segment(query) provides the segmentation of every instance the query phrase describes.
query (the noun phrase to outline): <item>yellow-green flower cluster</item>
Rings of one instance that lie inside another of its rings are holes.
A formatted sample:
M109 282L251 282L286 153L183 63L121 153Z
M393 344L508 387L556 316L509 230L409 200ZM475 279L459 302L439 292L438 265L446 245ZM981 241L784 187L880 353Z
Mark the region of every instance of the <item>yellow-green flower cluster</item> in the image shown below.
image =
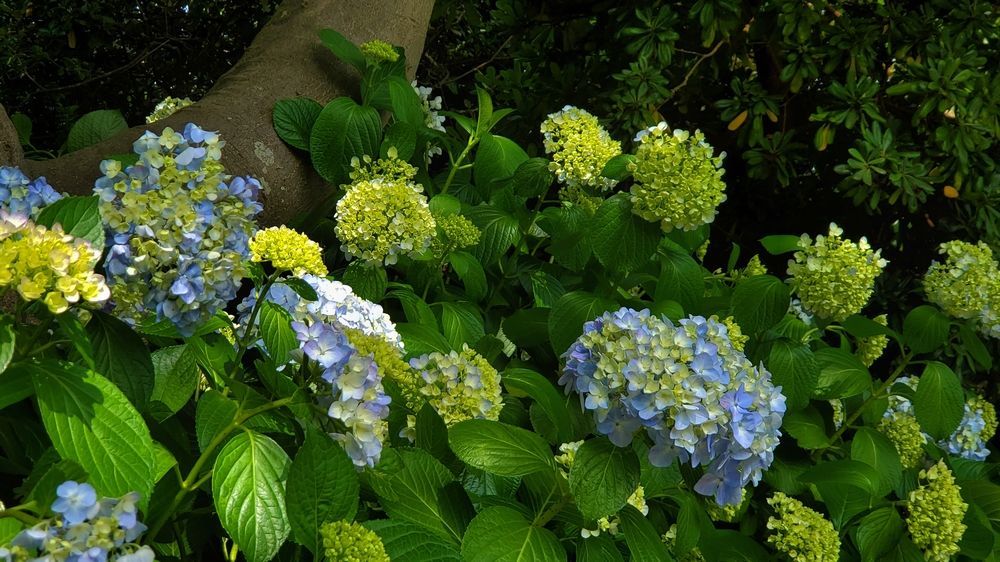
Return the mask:
M252 262L270 262L277 271L290 271L297 276L308 274L323 276L327 275L328 271L322 259L322 251L318 243L311 240L305 235L284 226L268 228L257 232L249 242L249 246Z
M659 222L663 231L669 232L675 229L693 230L714 220L718 206L726 200L722 163L724 153L716 156L702 133L696 130L694 134L678 129L670 131L664 121L638 134L636 140L640 142L635 159L630 165L635 181L631 189L633 212L647 221Z
M696 547L683 554L678 555L675 551L676 538L677 534L677 524L671 524L667 532L663 534L661 540L680 562L705 562L705 559L699 548Z
M374 39L360 44L359 48L362 53L373 60L381 61L396 62L399 58L399 54L390 43L379 39Z
M889 340L888 336L883 334L862 338L857 341L856 354L859 360L866 366L870 367L882 355L888 344ZM887 316L883 314L875 317L874 321L884 326L888 324Z
M390 558L386 552L381 538L374 532L357 523L342 520L324 523L320 528L320 533L327 561L346 562L391 562Z
M420 404L416 400L419 396L420 381L419 376L403 359L403 353L399 346L395 345L385 338L379 335L368 334L359 329L349 328L342 328L348 340L359 355L372 357L378 366L383 379L391 380L398 386L408 404Z
M901 463L904 468L913 468L918 467L924 456L924 445L927 439L922 432L916 418L911 415L897 414L889 417L885 417L879 422L878 430L891 441L899 454Z
M962 522L968 506L962 499L959 486L955 482L954 476L941 459L937 464L926 470L920 471L919 480L927 482L909 494L907 526L914 543L923 551L926 560L933 562L946 562L959 552L958 544L967 528Z
M618 182L602 176L603 168L610 159L621 154L621 146L599 123L595 116L584 110L568 105L560 111L550 114L541 126L545 150L552 158L549 168L555 173L560 183L570 186L583 186L605 190L611 189Z
M788 273L802 304L809 312L833 321L841 321L858 312L866 305L874 289L874 282L888 262L880 257L880 250L872 250L865 237L856 242L842 238L843 231L835 224L831 223L828 236L818 235L814 242L810 236L803 234L799 242L799 250L789 262Z
M410 366L418 372L419 400L429 402L448 426L469 419L497 420L503 405L500 384L501 377L485 358L465 345L461 353L452 350L448 355L435 352L411 359ZM418 404L411 404L411 409L418 410Z
M728 335L734 349L743 353L745 345L749 341L749 336L743 334L740 327L736 322L735 318L731 316L728 316L720 321L727 329Z
M387 150L387 157L374 160L368 154L360 158L354 156L351 160L351 170L349 176L353 182L372 181L379 179L387 181L410 181L414 179L417 172L416 168L407 162L398 158L398 153L394 146Z
M706 510L710 518L714 521L732 523L738 520L746 511L749 506L748 496L746 488L743 488L741 492L741 499L739 503L733 504L720 505L716 502L705 502Z
M839 399L828 400L832 410L832 419L835 429L839 430L842 427L846 420L846 416L843 401Z
M563 186L559 191L558 196L559 200L567 207L571 207L575 206L580 208L589 216L593 216L604 200L604 198L592 195L584 186L573 184Z
M560 444L559 449L561 454L554 457L564 477L568 478L571 469L575 460L575 456L579 448L583 445L584 440ZM616 515L598 519L596 529L581 528L581 534L583 538L598 536L603 532L608 532L613 535L617 534L620 521ZM627 500L627 504L632 506L644 515L648 514L649 508L645 500L644 488L639 484Z
M777 491L768 501L775 511L774 516L769 517L766 527L771 531L768 537L768 543L791 560L798 562L819 562L828 561L835 562L839 559L840 539L831 522L818 512L806 506L798 500Z
M59 314L66 311L72 304L81 303L101 304L110 297L110 291L103 276L93 272L102 252L87 241L64 233L58 224L51 229L33 223L23 216L0 212L0 288L13 287L23 299L28 301L41 300L52 313Z
M958 318L967 319L976 318L989 303L990 288L998 283L1000 271L989 246L982 242L973 244L957 240L940 244L939 253L946 256L944 263L933 261L924 278L924 287L928 300L937 305L949 315Z
M441 257L455 250L468 247L475 246L479 241L482 232L467 218L459 214L445 214L433 213L437 227L438 235L432 243L432 250L435 256Z
M349 186L346 193L338 202L335 215L337 222L335 231L342 244L341 248L349 258L358 258L373 264L384 263L388 265L396 263L400 256L414 256L425 252L429 247L436 232L436 224L420 185L411 182L379 179L357 181Z
M194 103L190 98L183 98L167 97L156 105L152 113L146 117L146 123L152 123L164 119L177 111Z

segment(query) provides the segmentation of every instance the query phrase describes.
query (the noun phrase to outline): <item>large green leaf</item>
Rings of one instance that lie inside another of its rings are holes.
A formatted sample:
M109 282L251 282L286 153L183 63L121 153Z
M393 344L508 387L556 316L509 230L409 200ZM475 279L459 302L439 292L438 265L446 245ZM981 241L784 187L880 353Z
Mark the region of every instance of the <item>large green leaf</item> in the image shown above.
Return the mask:
M392 76L387 81L390 101L394 117L399 121L419 130L426 127L425 115L420 97L407 79L401 76Z
M104 496L117 497L133 491L138 492L147 501L153 488L155 452L148 428L138 412L118 388L102 376L72 364L43 360L30 366L43 424L60 456L76 462L89 474L89 482Z
M478 260L471 254L467 252L458 251L449 253L448 260L455 272L462 281L465 288L467 297L471 300L475 301L479 301L487 295L488 288L486 276L482 266Z
M837 460L818 464L801 475L800 480L806 483L848 485L857 487L873 495L877 494L882 486L881 477L876 469L864 462L853 460Z
M463 344L474 345L485 333L482 320L476 307L446 301L438 303L441 307L441 322L443 334L454 349L462 349Z
M461 562L461 557L457 548L451 543L434 534L430 534L421 526L408 522L389 519L378 519L365 522L364 526L375 532L381 540L390 559L411 562Z
M309 148L315 169L324 179L333 184L340 185L349 181L350 162L352 157L360 157L364 155L377 156L381 137L381 121L377 110L371 107L360 106L349 97L341 97L333 100L325 106L316 119L310 135Z
M529 396L539 405L554 428L558 439L560 443L571 441L573 436L569 412L564 398L550 381L537 372L523 368L508 368L502 372L501 380L508 393L516 397Z
M576 553L577 557L577 562L624 562L624 558L613 540L606 535L600 535L595 537L590 537L581 541L578 545Z
M474 250L474 254L480 261L485 268L495 264L503 254L520 239L520 228L517 219L505 211L491 205L486 204L470 208L465 214L481 231L480 241Z
M161 422L181 409L196 391L201 375L194 350L185 344L158 349L151 354L155 376L155 382L148 409L150 414L157 420Z
M549 316L548 327L549 334L553 349L557 355L563 354L582 333L584 324L594 319L605 312L617 309L618 305L613 301L601 298L586 292L576 291L564 294L555 304Z
M823 418L819 411L812 405L802 409L787 412L783 418L782 431L794 437L800 447L810 450L824 448L829 445L829 438Z
M700 546L702 553L707 560L721 562L737 562L741 561L754 562L771 559L768 552L758 543L749 537L737 531L725 529L714 531L708 536L701 539Z
M234 422L239 410L239 405L233 400L226 397L217 390L211 389L201 395L197 403L195 419L195 430L197 442L201 450L205 450L211 441Z
M903 328L903 336L906 343L914 353L925 353L930 352L944 345L950 331L950 320L935 307L928 305L921 305L910 311L904 319Z
M357 295L365 299L378 303L384 296L388 281L385 269L379 265L370 265L360 259L349 264L343 275L342 282L350 286Z
M403 341L408 356L415 356L433 352L438 352L446 354L453 349L451 343L433 326L411 323L398 323L397 329Z
M212 489L215 507L222 525L249 562L265 562L273 559L289 534L290 528L285 506L285 484L291 462L288 456L280 446L268 437L245 429L228 441L216 458L213 468Z
M118 386L135 406L141 409L145 407L155 383L155 375L151 357L142 338L125 323L110 315L99 311L94 311L91 319L86 326L86 332L90 340L93 351L96 371Z
M814 354L820 368L818 380L813 397L824 399L834 399L854 396L870 390L872 385L870 372L863 363L852 354L842 349L829 347L817 350Z
M473 419L457 423L449 431L449 441L452 449L459 458L468 465L502 476L520 476L554 468L553 456L549 447L539 435L520 428L495 421Z
M632 555L632 560L647 562L672 562L672 558L668 552L659 534L650 522L640 512L628 504L620 513L621 525L625 540Z
M869 465L879 473L881 485L877 491L877 495L884 495L899 485L902 480L902 466L899 455L894 445L882 434L864 426L856 432L851 444L851 458Z
M264 301L259 311L259 331L268 353L278 366L288 361L289 352L298 348L298 342L295 333L291 327L292 317L285 309L270 301Z
M13 318L9 315L4 314L0 316L0 375L2 375L10 363L15 351L16 335L14 329Z
M875 510L862 518L859 524L857 534L857 544L862 554L862 558L865 562L882 560L884 555L895 546L902 537L904 533L903 521L894 507L886 506Z
M588 234L593 252L599 262L611 272L622 275L644 268L649 264L662 234L658 226L642 219L632 213L632 205L626 193L620 193L609 198L602 203L591 220Z
M67 152L73 152L96 144L111 137L118 132L128 128L127 123L119 110L96 110L83 115L70 129L66 142Z
M476 154L474 166L474 179L479 192L488 195L499 182L511 178L519 166L529 158L524 151L517 143L505 137L485 133L481 138Z
M550 207L543 212L543 227L550 235L552 241L548 248L548 252L552 255L556 262L574 271L580 271L587 265L592 254L592 249L590 243L590 237L586 235L586 229L590 221L590 215L578 205L571 207Z
M615 513L621 509L639 484L640 472L639 460L634 450L628 447L618 448L605 438L590 439L582 444L576 453L569 475L569 484L577 506L586 519L595 520Z
M686 311L694 311L700 307L704 296L705 289L704 272L702 267L687 253L677 245L665 242L660 245L661 265L661 273L655 291L654 298L658 303L669 300L676 301Z
M537 157L526 160L520 164L514 174L513 186L515 193L521 196L531 198L545 195L553 182L553 176L549 169L549 160Z
M957 427L961 420L964 412L964 395L960 380L950 368L939 362L931 362L926 365L920 379L913 402L915 414L922 430L936 439L947 439Z
M799 249L800 236L791 235L770 235L763 237L760 241L762 246L772 255L779 255L796 251Z
M104 249L105 239L104 227L99 210L99 201L97 196L76 196L74 197L65 197L43 208L38 216L37 223L51 228L57 224L68 234L89 241L96 249L100 250Z
M760 333L778 323L787 313L790 302L790 292L787 286L774 276L766 275L760 275L749 279L739 284L734 291L732 297L732 305L734 317L742 329L748 333Z
M32 371L30 364L20 363L16 363L0 374L0 410L18 402L32 395L34 391L32 383Z
M357 510L360 488L356 469L342 447L327 435L309 427L306 434L306 438L290 467L285 502L291 529L294 539L318 556L322 551L322 539L318 531L324 522L353 519Z
M813 353L807 345L795 343L785 340L778 340L773 342L768 357L767 366L773 376L773 384L782 386L782 393L786 396L788 408L793 409L801 408L806 406L816 387L819 374L819 368Z
M567 555L557 536L545 528L535 526L518 511L508 507L496 506L484 509L471 522L462 543L462 557L465 562L554 562L567 559Z
M338 32L332 29L324 29L319 32L319 36L323 44L336 56L343 61L351 65L360 72L364 72L366 64L364 56L355 44Z
M312 128L314 123L322 110L322 106L311 98L295 98L278 100L273 108L272 117L275 130L279 137L288 144L296 148L307 151L310 149L309 144Z

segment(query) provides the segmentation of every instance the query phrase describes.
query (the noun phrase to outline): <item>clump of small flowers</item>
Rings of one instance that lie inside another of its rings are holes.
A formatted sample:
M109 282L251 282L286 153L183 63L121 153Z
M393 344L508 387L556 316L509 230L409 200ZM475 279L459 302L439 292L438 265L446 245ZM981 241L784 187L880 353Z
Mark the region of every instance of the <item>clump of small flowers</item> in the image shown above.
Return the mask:
M388 149L386 158L373 159L369 154L359 158L354 156L351 160L351 171L348 175L353 182L373 181L379 179L387 181L410 181L414 179L417 172L416 168L407 162L398 158L398 151L393 147Z
M856 355L865 366L869 367L882 355L888 344L889 340L888 336L884 334L880 334L869 337L861 338L857 341ZM872 318L875 322L884 326L888 325L887 315L882 314Z
M386 552L381 538L373 531L359 524L341 520L340 521L324 523L320 528L320 535L322 539L326 560L341 562L390 562L390 558Z
M940 244L939 253L946 256L944 262L933 261L924 277L924 287L928 300L952 317L966 319L976 318L990 302L990 288L997 284L1000 270L989 246L982 242L974 244L957 240Z
M767 267L762 263L758 254L751 257L746 266L741 270L737 270L736 280L737 282L768 273Z
M707 513L712 520L721 522L732 523L738 520L746 511L749 506L748 495L745 487L741 493L741 498L739 504L730 504L720 505L716 503L709 502L705 505Z
M828 401L832 411L832 419L835 429L840 429L846 421L846 415L844 405L842 399L833 399Z
M415 384L408 401L415 412L423 402L429 403L448 426L469 419L497 420L503 405L500 385L501 377L485 358L465 345L461 352L452 351L447 354L434 352L411 359L409 364L416 374Z
M432 243L431 249L435 256L442 257L455 250L475 246L479 241L481 233L478 227L463 215L457 214L445 214L433 213L437 228L437 236Z
M281 271L290 271L293 275L300 276L307 274L325 276L328 272L322 258L322 250L318 244L310 239L305 235L284 226L272 227L258 231L250 241L249 246L252 262L270 262L275 269Z
M725 153L714 157L714 151L700 131L690 132L680 129L670 130L664 121L641 132L634 138L639 143L635 159L630 165L635 182L630 190L634 213L647 221L658 222L665 233L675 229L693 230L714 220L718 206L726 200L722 163Z
M391 44L380 39L373 39L359 45L360 51L367 57L373 60L378 61L396 62L399 58L399 54Z
M168 96L157 104L154 108L153 112L146 117L146 123L152 123L166 118L181 109L190 106L195 102L188 98L177 98Z
M584 324L583 333L562 356L566 362L559 383L579 394L583 407L592 413L599 433L608 436L616 446L628 446L637 432L644 429L654 443L648 454L653 466L667 466L677 458L694 466L706 466L705 473L695 486L696 492L714 497L719 504L739 504L743 488L751 481L756 485L771 462L781 434L779 430L785 409L785 398L763 367L757 368L731 343L726 325L716 320L690 316L676 325L645 310L619 309Z
M946 441L941 444L950 453L971 460L984 461L990 453L987 444L997 431L997 421L996 410L992 404L979 396L974 396L965 402L963 416L956 430Z
M818 512L806 506L796 499L777 491L768 501L776 513L767 520L767 529L771 531L767 542L794 562L821 562L828 561L835 562L839 559L840 539L831 522Z
M611 189L618 182L602 176L603 168L609 160L621 153L621 145L600 124L595 116L584 110L568 105L559 111L551 114L542 124L540 129L544 139L544 149L552 158L549 168L555 173L559 182L568 186L587 187L603 190Z
M917 489L910 492L908 506L907 527L915 545L921 548L927 560L933 562L946 562L959 552L958 544L967 528L962 522L968 506L963 500L953 475L941 459L934 466L920 472L919 479L923 483Z
M444 126L445 117L439 113L442 109L442 100L441 96L437 96L431 97L432 92L432 88L418 85L415 80L411 82L411 86L417 94L420 99L425 118L425 126L432 130L443 132L446 130ZM442 148L433 141L428 141L424 155L425 162L429 163L432 157L443 153Z
M564 477L568 478L571 469L575 461L575 455L585 441L562 443L559 447L561 454L554 457ZM581 536L585 538L598 536L603 532L607 532L613 535L618 533L620 521L616 514L608 517L599 518L595 529L581 528ZM645 500L644 486L638 485L626 502L637 510L643 515L648 515L649 508Z
M147 529L139 520L137 508L139 494L133 492L120 498L99 498L94 488L88 484L67 480L57 487L57 498L51 507L56 516L17 533L9 544L0 546L0 560L11 562L43 561L60 562L154 562L154 552L149 548L135 543Z
M727 329L729 339L735 350L743 353L745 345L749 340L749 336L743 334L741 329L733 316L727 316L721 321Z
M705 558L698 547L693 548L686 553L678 555L675 551L677 533L677 524L674 522L662 536L661 540L680 562L704 562Z
M789 262L788 269L792 285L805 308L817 316L834 321L841 321L858 312L866 305L873 291L875 280L888 262L880 257L880 250L872 250L865 237L856 242L842 238L843 231L835 224L831 223L827 236L819 235L814 240L804 233L799 240L799 250Z
M390 265L396 263L400 256L415 256L424 252L429 248L436 231L436 223L429 209L426 197L418 184L396 180L376 179L352 183L336 206L336 235L342 242L341 248L348 258L359 258L369 263Z
M13 288L26 301L41 300L53 314L62 314L73 304L84 303L95 305L103 304L110 296L110 291L103 276L94 272L102 252L87 241L65 233L58 224L51 229L33 223L23 215L12 215L0 209L0 288Z
M927 439L920 429L919 424L912 415L898 414L894 416L886 417L879 421L878 430L891 441L900 457L901 464L905 468L915 468L920 465L924 455L923 447Z
M188 123L182 134L166 127L160 136L147 131L132 145L139 162L124 169L116 159L101 162L102 177L96 181L94 191L100 198L101 213L106 225L108 251L104 266L118 315L133 322L153 314L157 320L169 319L182 335L188 335L235 297L239 282L246 274L245 262L249 256L248 242L255 228L255 220L262 208L258 200L261 185L256 179L229 176L220 162L223 142L217 134Z
M38 212L45 206L58 200L63 197L50 186L44 177L39 177L31 181L18 167L0 166L0 210L5 210L12 214L27 216L31 218L37 218Z

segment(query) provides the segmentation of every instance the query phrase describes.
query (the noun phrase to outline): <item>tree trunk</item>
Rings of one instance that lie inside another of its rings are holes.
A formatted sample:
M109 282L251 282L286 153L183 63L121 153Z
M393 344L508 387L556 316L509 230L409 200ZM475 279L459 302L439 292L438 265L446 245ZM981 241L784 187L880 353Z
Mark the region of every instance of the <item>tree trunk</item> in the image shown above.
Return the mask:
M131 153L131 143L148 129L158 133L166 126L179 131L190 121L206 129L219 131L226 143L222 161L230 174L255 176L263 185L264 212L260 222L265 225L283 224L312 205L329 186L313 171L307 156L283 144L272 127L271 111L276 100L304 95L324 104L336 96L357 94L360 80L356 70L338 60L319 40L317 32L330 27L356 42L379 38L406 48L409 76L413 76L423 45L434 0L284 0L235 66L219 79L203 99L161 121L128 129L96 145L47 161L24 161L12 124L0 105L0 162L22 166L29 177L44 176L55 189L76 195L89 194L99 173L98 162L109 155ZM183 61L178 64L197 64L197 61Z

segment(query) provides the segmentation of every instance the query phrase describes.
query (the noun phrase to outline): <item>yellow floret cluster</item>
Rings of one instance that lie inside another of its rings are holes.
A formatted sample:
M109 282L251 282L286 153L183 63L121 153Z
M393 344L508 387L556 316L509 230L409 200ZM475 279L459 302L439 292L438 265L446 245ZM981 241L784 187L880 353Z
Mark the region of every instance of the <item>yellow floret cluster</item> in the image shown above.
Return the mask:
M51 229L33 223L25 217L0 213L0 288L14 288L25 301L41 300L53 314L63 313L72 305L78 303L102 304L110 297L110 291L103 276L95 273L94 269L102 253L87 241L65 233L58 224Z
M146 122L151 123L165 118L171 115L177 111L194 103L190 98L184 98L167 97L156 105L152 113L146 117Z
M560 111L550 114L541 126L546 154L552 155L549 167L556 175L560 183L570 186L583 186L605 190L615 187L616 181L602 176L602 171L609 160L621 153L621 146L600 124L595 116L584 110L567 105Z
M280 271L290 271L297 276L308 274L320 276L326 276L328 271L322 259L322 250L318 244L310 239L305 235L284 226L268 228L257 232L249 242L249 246L252 262L270 262L274 268Z
M989 246L982 242L974 244L956 240L941 244L938 252L946 257L944 262L933 261L924 278L924 287L928 300L938 306L949 315L957 318L968 319L977 317L989 303L990 288L998 282L1000 271Z
M394 62L399 59L399 54L390 43L379 39L374 39L360 44L358 49L366 56L377 61L383 61Z
M883 334L862 338L857 341L857 345L856 354L858 358L864 365L869 367L880 357L881 357L889 342L888 336ZM874 321L884 326L888 325L887 315L883 314L873 318Z
M693 230L714 220L718 206L726 200L722 163L724 153L714 157L714 151L700 131L690 132L678 129L672 131L662 122L640 133L636 140L641 142L637 150L635 159L630 165L635 181L630 191L634 213L649 222L658 222L665 233L675 229Z
M341 248L349 258L358 258L373 264L384 263L388 265L396 263L400 256L415 256L427 250L436 232L436 223L428 207L427 200L418 184L395 180L376 179L355 182L349 186L346 193L337 204L335 233L342 243Z
M960 494L960 488L955 482L953 475L942 460L928 469L920 472L919 479L925 483L910 493L906 523L913 541L923 552L926 560L933 562L946 562L959 552L958 544L967 528L962 522L968 506L963 500Z
M381 538L374 532L357 523L342 521L324 523L320 528L320 533L327 561L348 562L391 562L390 558L386 552Z
M727 332L734 349L741 352L744 351L745 344L749 341L749 336L743 334L741 328L736 322L735 318L731 316L728 316L720 322L727 328Z
M398 158L397 150L393 147L388 149L386 158L380 158L374 161L371 156L365 155L360 158L354 156L351 160L351 170L349 176L353 182L372 181L378 179L389 181L410 181L414 179L417 172L416 168L407 162Z
M819 234L814 241L807 235L803 234L799 242L799 250L789 262L788 269L792 285L806 310L813 314L832 321L841 321L862 310L873 293L875 280L888 262L880 257L880 250L873 250L864 236L857 242L842 238L843 231L835 224L831 223L827 237Z
M438 231L438 235L432 243L432 251L436 256L441 257L455 250L478 245L481 234L480 229L467 218L459 214L435 214L434 216Z
M914 468L918 466L923 458L926 438L922 432L916 418L911 415L900 414L884 418L879 422L878 430L891 441L899 454L901 463L904 468Z
M777 491L768 501L776 513L767 520L767 529L771 531L767 542L794 562L821 562L828 561L835 562L839 560L840 546L840 539L831 522L818 512L806 506L798 500Z

